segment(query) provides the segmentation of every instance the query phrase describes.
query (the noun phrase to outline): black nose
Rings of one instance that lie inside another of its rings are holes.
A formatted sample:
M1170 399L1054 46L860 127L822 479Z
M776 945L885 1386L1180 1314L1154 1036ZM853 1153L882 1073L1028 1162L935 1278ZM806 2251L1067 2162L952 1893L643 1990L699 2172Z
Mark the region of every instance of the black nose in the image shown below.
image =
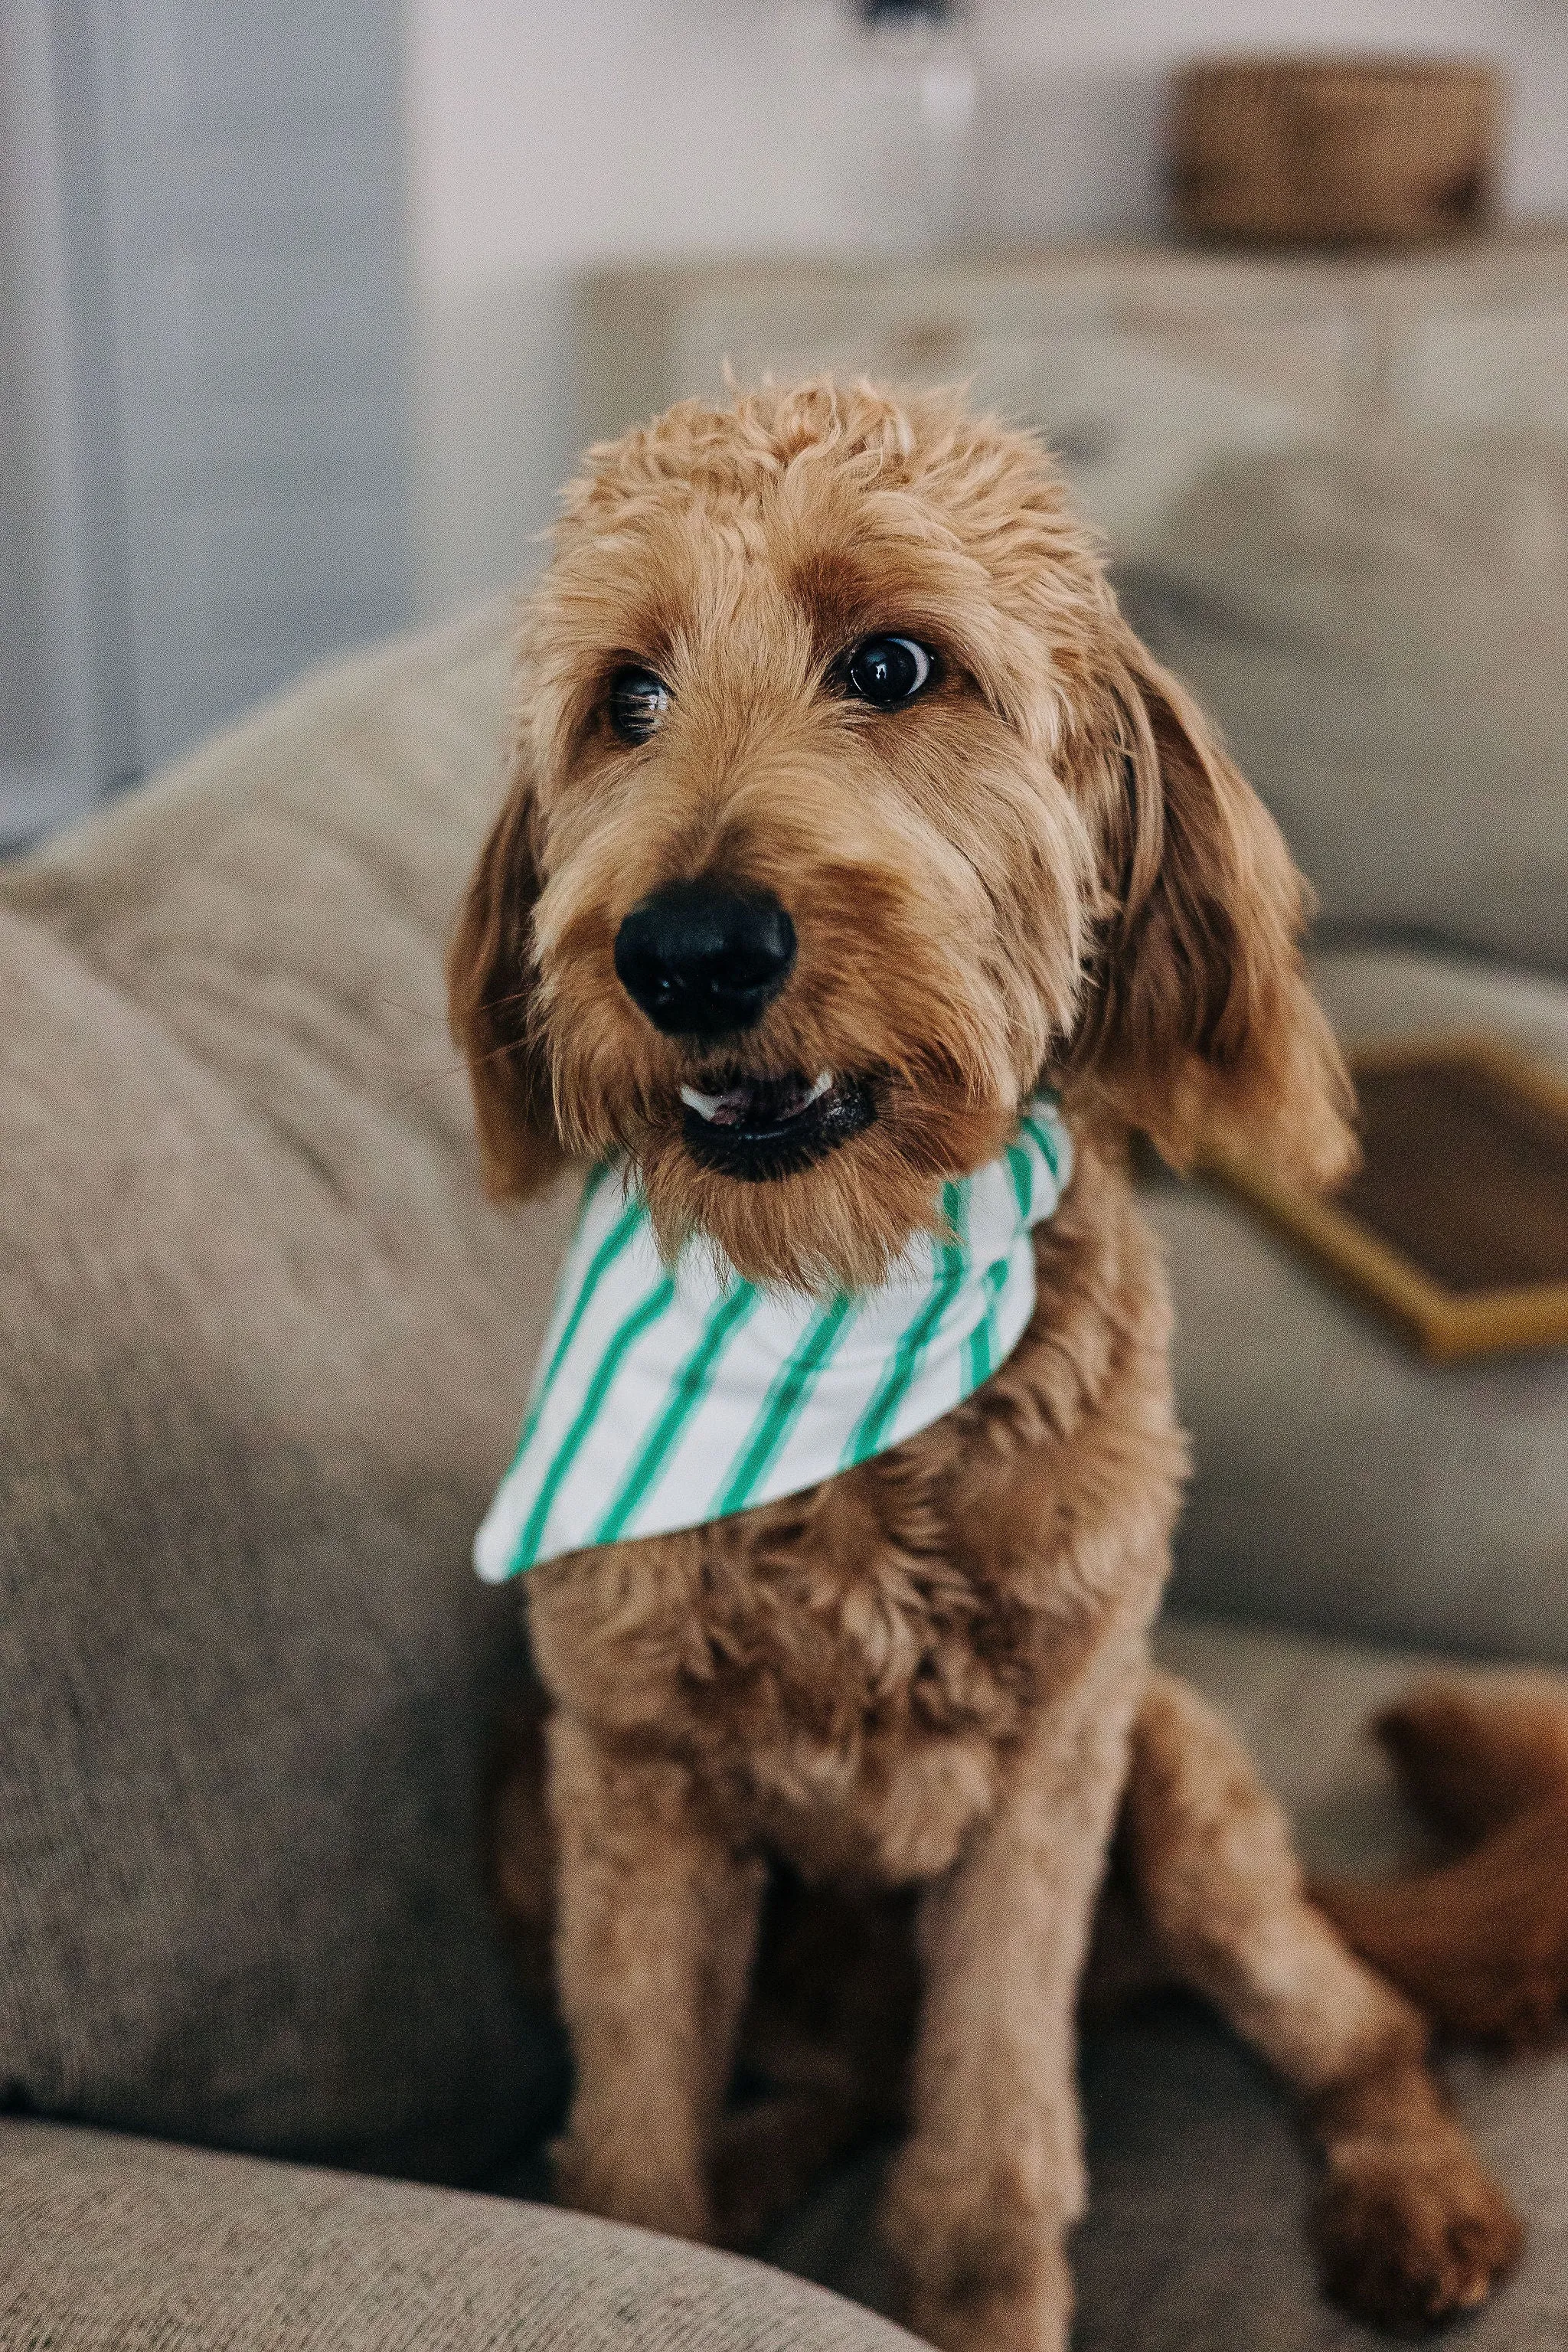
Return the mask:
M629 994L658 1028L668 1034L714 1038L750 1029L784 986L795 959L796 940L793 922L783 906L766 893L743 894L706 882L673 883L644 898L626 917L616 938L616 971Z

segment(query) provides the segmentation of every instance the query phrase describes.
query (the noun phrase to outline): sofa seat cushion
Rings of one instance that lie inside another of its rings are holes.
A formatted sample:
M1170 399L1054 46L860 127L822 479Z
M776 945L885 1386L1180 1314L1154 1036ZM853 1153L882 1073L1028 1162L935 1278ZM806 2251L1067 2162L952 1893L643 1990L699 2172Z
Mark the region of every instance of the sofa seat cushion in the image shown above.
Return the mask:
M468 1564L471 1534L511 1446L572 1198L503 1215L481 1200L463 1077L444 1034L440 954L450 911L499 790L508 656L502 615L339 667L198 753L184 771L0 878L0 2103L170 2136L473 2179L552 2121L563 2088L558 2040L521 2002L486 1912L476 1847L485 1727L522 1659L514 1599L481 1591Z
M34 2122L0 2121L0 2344L70 2352L917 2352L907 2334L816 2289L750 2263L586 2218L482 2197L361 2179Z
M1287 2102L1265 2069L1196 2003L1173 1998L1148 2003L1089 2038L1081 2064L1090 2197L1073 2245L1079 2297L1073 2352L1383 2352L1389 2337L1350 2320L1319 2294L1307 2235L1315 2174ZM1379 1753L1363 1734L1367 1715L1437 1662L1429 1656L1192 1619L1171 1618L1155 1631L1161 1662L1194 1683L1236 1725L1294 1818L1301 1848L1318 1867L1371 1869L1409 1854L1419 1843ZM1462 2115L1527 2222L1527 2247L1518 2270L1462 2334L1467 2352L1555 2352L1568 2338L1568 2054L1497 2062L1467 2053L1444 2063ZM773 2259L878 2307L889 2307L893 2284L877 2245L874 2217L887 2156L875 2151L826 2184L771 2242Z
M1419 1640L1454 1649L1568 1662L1568 1348L1435 1366L1231 1200L1204 1186L1172 1184L1151 1192L1148 1204L1167 1245L1176 1299L1175 1370L1180 1407L1195 1442L1195 1473L1178 1541L1177 1595L1191 1605L1383 1640ZM1331 1014L1349 1043L1408 1034L1493 1031L1568 1072L1568 982L1410 950L1325 953L1314 976Z
M1092 2201L1077 2252L1084 2311L1075 2352L1374 2352L1388 2337L1352 2321L1321 2298L1312 2273L1306 2224L1315 2179L1288 2105L1268 2074L1195 2004L1171 2001L1131 2015L1093 2042L1084 2076ZM1409 1856L1420 1841L1365 1727L1370 1715L1442 1660L1404 1650L1380 1650L1215 1622L1171 1619L1155 1636L1162 1662L1194 1684L1236 1727L1291 1815L1310 1866L1371 1871ZM1568 2340L1568 2053L1501 2062L1468 2053L1447 2059L1444 2071L1467 2123L1528 2224L1528 2247L1516 2273L1463 2333L1467 2352L1546 2352Z

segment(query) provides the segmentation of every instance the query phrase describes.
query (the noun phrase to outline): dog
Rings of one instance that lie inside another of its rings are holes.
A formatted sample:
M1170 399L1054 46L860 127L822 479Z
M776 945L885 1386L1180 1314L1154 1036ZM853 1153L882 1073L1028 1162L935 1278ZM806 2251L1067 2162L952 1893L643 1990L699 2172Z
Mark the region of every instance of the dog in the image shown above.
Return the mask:
M735 2051L770 1997L757 1927L770 1884L803 1889L795 1944L838 1903L903 1920L919 1955L897 2105L909 2123L882 2212L914 2329L950 2352L1061 2352L1072 2306L1065 2240L1086 2195L1074 2086L1076 2010L1099 1906L1101 1961L1124 1983L1158 1970L1205 1991L1300 2094L1326 2162L1318 2230L1328 2283L1357 2307L1403 2325L1474 2305L1515 2255L1520 2229L1426 2072L1424 2023L1306 1902L1282 1819L1215 1718L1146 1658L1187 1463L1170 1391L1166 1281L1126 1172L1131 1134L1182 1165L1205 1133L1242 1132L1298 1181L1331 1183L1352 1158L1348 1079L1300 961L1305 889L1274 826L1184 690L1136 639L1041 447L956 399L817 381L673 410L588 457L525 624L510 788L459 915L448 960L452 1029L468 1061L487 1182L503 1198L544 1186L569 1159L598 1163L596 1250L546 1349L568 1354L623 1213L641 1219L654 1258L523 1503L491 1517L492 1574L524 1563L531 1643L547 1703L548 1823L518 1766L496 1868L516 1910L549 1911L552 1972L576 2075L555 2175L568 2203L680 2236L713 2237ZM922 1255L969 1281L954 1223L997 1189L1027 1128L1056 1176L989 1265L1003 1302L1028 1286L1016 1339L991 1349L955 1402L803 1485L749 1478L766 1448L711 1486L725 1430L689 1471L713 1491L698 1517L637 1519L647 1486L574 1482L574 1444L616 1442L595 1402L688 1266L715 1314L736 1289L818 1321L893 1297Z

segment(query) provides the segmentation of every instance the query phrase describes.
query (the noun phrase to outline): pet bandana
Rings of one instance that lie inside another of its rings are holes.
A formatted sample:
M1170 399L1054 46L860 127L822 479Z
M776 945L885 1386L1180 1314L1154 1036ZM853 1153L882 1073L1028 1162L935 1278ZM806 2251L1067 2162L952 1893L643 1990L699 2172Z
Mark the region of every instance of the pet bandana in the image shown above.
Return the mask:
M947 1235L918 1237L879 1286L826 1297L752 1285L722 1269L700 1242L689 1243L673 1266L661 1260L644 1206L611 1166L591 1177L561 1280L519 1448L475 1540L478 1574L495 1583L565 1552L695 1527L803 1490L889 1448L939 1420L981 1386L1014 1350L1032 1315L1036 1297L1031 1228L1052 1215L1072 1170L1071 1140L1052 1097L1033 1100L1005 1154L942 1191Z

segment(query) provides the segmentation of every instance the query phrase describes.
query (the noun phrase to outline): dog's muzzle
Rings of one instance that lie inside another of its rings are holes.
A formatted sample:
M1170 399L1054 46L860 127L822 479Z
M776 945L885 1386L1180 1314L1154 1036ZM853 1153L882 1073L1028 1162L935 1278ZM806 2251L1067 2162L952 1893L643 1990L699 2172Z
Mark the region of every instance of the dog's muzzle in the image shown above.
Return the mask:
M614 957L616 975L634 1001L658 1029L668 1034L709 1040L736 1035L752 1028L788 980L797 952L795 928L786 909L768 893L743 894L711 883L674 882L643 898L625 919L616 936Z

